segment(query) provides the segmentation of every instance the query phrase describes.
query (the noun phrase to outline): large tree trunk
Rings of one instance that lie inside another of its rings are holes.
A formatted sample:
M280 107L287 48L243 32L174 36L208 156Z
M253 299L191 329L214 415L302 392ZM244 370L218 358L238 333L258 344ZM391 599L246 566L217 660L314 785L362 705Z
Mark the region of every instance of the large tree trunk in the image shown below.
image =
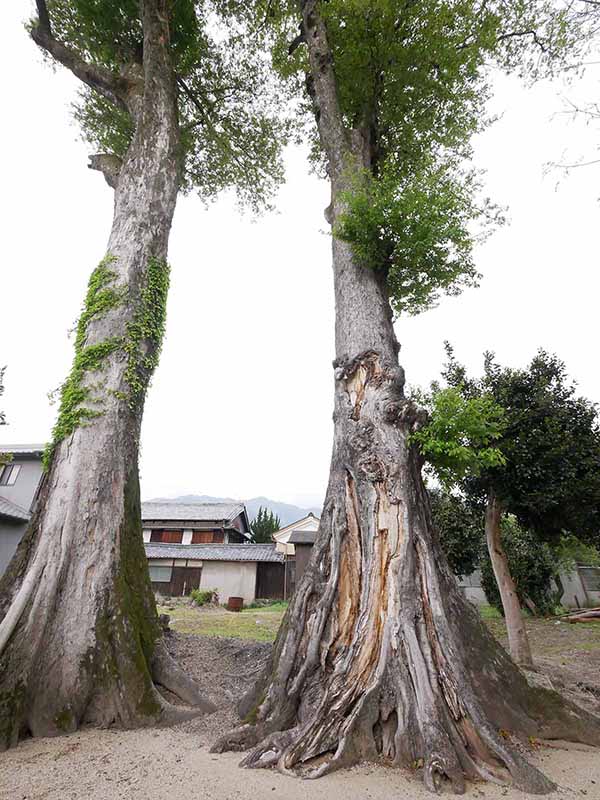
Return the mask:
M533 668L533 662L529 640L521 612L521 608L516 589L515 583L510 573L507 557L502 544L501 531L502 508L494 493L490 491L487 502L485 524L487 546L503 607L508 636L510 653L514 661L525 668Z
M63 389L54 445L32 522L0 586L0 749L15 743L21 734L48 735L74 730L81 723L136 725L190 716L165 703L152 681L154 676L188 703L199 703L202 710L208 710L194 687L169 660L162 641L142 541L137 461L141 420L146 389L158 356L163 328L168 281L167 244L179 186L177 94L169 61L167 25L152 2L144 3L144 63L131 87L127 103L137 128L122 168L104 172L115 189L114 218L105 259L93 274L78 329L73 370Z
M408 439L421 415L403 396L404 381L383 274L361 267L348 244L333 237L333 262L336 306L335 423L330 479L318 536L310 562L296 590L278 636L269 667L240 707L245 724L219 739L213 751L252 748L241 765L254 767L273 766L315 778L339 767L366 759L421 769L426 786L435 791L446 778L458 793L464 790L465 777L509 781L529 792L546 792L553 784L525 761L501 730L524 736L564 737L600 744L600 721L568 704L551 692L531 689L523 675L483 626L475 609L463 599L434 532L419 459ZM304 2L304 29L308 45L319 128L332 182L331 222L345 209L341 196L353 165L364 165L369 148L360 132L347 136L339 113L333 68L324 26L313 2Z

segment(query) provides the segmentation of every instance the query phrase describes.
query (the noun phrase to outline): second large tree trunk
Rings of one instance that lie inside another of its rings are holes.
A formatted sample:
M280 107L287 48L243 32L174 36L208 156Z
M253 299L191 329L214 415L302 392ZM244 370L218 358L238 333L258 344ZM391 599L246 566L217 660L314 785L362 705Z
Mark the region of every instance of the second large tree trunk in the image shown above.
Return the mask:
M408 439L420 415L403 396L403 382L384 286L374 273L356 264L348 246L334 239L334 266L336 293L335 434L329 486L313 556L291 602L266 673L242 706L246 723L217 742L215 750L253 748L242 763L246 766L274 766L314 777L364 759L421 769L426 785L434 791L446 779L461 793L466 777L510 781L525 791L547 792L553 785L524 759L500 731L524 738L532 736L568 738L600 745L600 723L551 692L530 688L525 678L483 626L476 610L463 599L433 529L419 461Z
M527 792L547 792L553 785L510 744L510 735L559 737L600 744L600 722L551 692L531 689L523 675L487 631L474 608L462 597L433 529L418 457L409 436L419 422L419 412L403 395L404 383L383 272L363 268L349 245L333 237L333 261L336 310L334 440L329 483L319 531L310 562L297 587L276 642L270 666L240 708L245 723L216 742L214 751L252 748L241 764L254 767L277 765L279 769L313 777L364 759L421 769L426 786L435 791L446 779L458 793L464 790L465 777L509 781ZM344 193L352 185L351 170L369 167L368 131L346 131L338 103L333 58L316 1L303 0L303 27L308 47L318 124L332 183L331 223L344 211Z
M502 509L494 494L490 492L487 503L485 527L487 547L501 598L505 619L509 643L509 651L515 662L524 667L533 668L533 661L528 637L523 618L514 580L510 573L507 557L502 544L501 527Z
M179 185L178 128L175 86L168 53L168 32L153 3L147 3L144 19L144 62L139 81L132 83L128 104L136 125L134 138L116 181L114 217L106 257L93 274L77 331L74 367L63 388L55 437L33 520L0 586L0 749L15 743L22 734L49 735L76 729L81 723L137 725L183 716L163 701L154 684L154 679L168 686L187 702L208 711L196 688L169 660L161 638L142 540L137 463L141 420L147 385L156 362L163 331L168 282L167 245Z

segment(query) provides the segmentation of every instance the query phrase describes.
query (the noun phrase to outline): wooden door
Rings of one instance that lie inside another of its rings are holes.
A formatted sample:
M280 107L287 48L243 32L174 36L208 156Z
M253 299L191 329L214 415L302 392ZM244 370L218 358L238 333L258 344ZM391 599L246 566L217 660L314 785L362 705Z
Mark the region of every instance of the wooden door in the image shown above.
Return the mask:
M202 570L201 567L195 567L175 566L172 571L171 590L173 596L180 596L189 595L192 590L199 588Z
M283 599L284 593L284 565L280 563L264 562L257 562L256 599Z

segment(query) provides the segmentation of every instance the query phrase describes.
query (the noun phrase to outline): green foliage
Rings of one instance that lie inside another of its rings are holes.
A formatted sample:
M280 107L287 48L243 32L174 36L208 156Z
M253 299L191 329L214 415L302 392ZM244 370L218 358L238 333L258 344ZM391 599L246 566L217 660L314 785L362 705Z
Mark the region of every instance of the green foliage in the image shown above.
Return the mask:
M384 168L384 173L377 179L364 174L345 195L347 210L339 219L335 229L336 235L354 244L354 251L364 264L374 269L387 267L387 283L392 305L396 313L417 314L434 305L442 292L453 295L457 294L465 287L477 285L478 276L472 258L473 235L469 228L471 221L481 212L472 202L478 187L475 174L462 172L456 165L431 163L414 175L400 177Z
M215 589L207 589L205 590L195 589L190 592L190 596L193 602L198 606L211 605L216 605L219 601L218 591Z
M488 393L469 398L465 397L460 387L449 387L444 389L434 388L428 398L429 414L428 422L411 436L411 441L417 443L421 452L440 481L447 489L467 475L480 475L483 471L505 463L505 457L496 445L502 434L505 423L503 410Z
M166 305L169 286L169 266L167 261L150 257L148 263L135 318L128 326L124 346L127 362L126 379L129 386L129 401L132 408L143 401L148 383L158 363L166 324Z
M441 293L456 294L478 281L472 254L474 242L503 219L496 208L480 195L479 174L466 164L471 154L470 139L487 125L485 105L490 89L490 61L497 61L504 67L537 74L564 60L579 37L570 17L547 0L507 2L503 0L475 3L470 0L425 0L419 3L402 0L329 0L315 3L316 11L325 22L335 76L337 97L349 143L360 136L367 146L349 162L342 196L347 208L337 220L333 234L351 243L361 262L385 273L392 306L396 313L416 314L435 304ZM308 67L306 47L298 46L290 57L288 47L299 31L299 4L290 0L261 0L247 5L274 30L273 63L280 76L300 93ZM315 125L310 128L314 162L323 167L325 159ZM303 99L297 104L304 121L309 114L309 104Z
M253 541L256 543L269 543L273 541L273 533L277 532L281 526L279 517L275 515L268 509L260 506L256 518L251 522L250 527L252 534Z
M90 322L101 317L122 304L129 302L128 294L123 288L115 285L117 275L110 267L117 259L108 254L91 274L83 308L76 327L75 355L70 374L61 387L58 418L43 456L44 468L48 468L56 445L69 436L80 426L87 423L101 415L104 402L102 387L93 386L92 373L100 368L108 356L117 351L123 352L127 360L126 379L129 391L118 395L134 410L142 400L149 381L158 361L164 333L166 316L166 304L169 282L169 268L166 261L150 257L147 265L144 284L134 320L128 324L125 336L114 336L94 344L86 345Z
M181 178L183 191L195 191L207 202L224 189L234 189L241 203L255 211L266 205L283 179L281 147L287 136L288 124L264 54L268 46L266 28L257 28L243 4L216 0L176 0L164 7L169 16L169 47L174 79L177 83L181 142ZM108 70L116 75L142 75L143 34L141 16L142 5L136 0L120 2L117 14L113 0L47 0L54 36L88 62ZM89 86L84 86L75 107L75 115L85 139L96 148L123 158L134 135L135 124L129 112Z
M589 566L600 566L600 551L598 547L582 542L571 534L564 534L560 538L557 544L553 545L552 549L556 562L556 568L558 572L565 572L569 573L573 572L578 564Z
M76 428L97 417L102 413L101 409L102 399L91 395L90 374L99 368L106 357L121 347L121 340L116 336L92 345L86 345L89 324L123 301L123 292L113 286L117 274L109 267L116 259L108 254L91 274L82 312L77 323L75 342L75 355L70 374L60 389L60 402L58 416L52 432L51 440L46 447L42 459L45 470L49 467L52 455L57 444L72 434Z
M501 438L494 444L502 453L504 461L468 476L457 474L463 488L473 500L483 501L491 487L506 510L515 515L523 527L535 532L544 541L555 542L567 531L594 544L600 539L600 427L595 405L576 395L576 387L568 378L564 363L555 356L540 350L525 369L504 368L496 363L492 354L486 354L482 379L468 380L463 366L458 363L448 347L448 362L443 374L449 384L467 398L490 396L504 411L504 425Z
M502 520L502 543L507 556L510 574L515 582L517 594L522 607L526 607L526 599L532 601L539 613L545 615L553 613L557 602L551 582L557 571L556 561L549 546L543 543L532 533L521 528L513 517L508 516ZM489 556L485 552L481 564L483 589L490 604L503 613L502 603Z
M433 521L452 571L459 577L463 577L472 573L479 566L484 526L484 520L482 514L469 507L463 498L457 495L437 489L431 489L429 493Z

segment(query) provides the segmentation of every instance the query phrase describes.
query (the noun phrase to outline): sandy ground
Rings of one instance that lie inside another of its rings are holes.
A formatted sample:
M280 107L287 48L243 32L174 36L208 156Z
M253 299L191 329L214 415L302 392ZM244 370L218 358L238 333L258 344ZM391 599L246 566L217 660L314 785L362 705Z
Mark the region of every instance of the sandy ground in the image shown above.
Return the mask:
M141 731L87 731L56 739L29 740L0 757L0 797L4 800L129 800L237 800L244 798L255 800L378 800L431 798L416 775L366 764L312 781L285 776L271 770L243 770L238 767L239 754L212 755L199 742L198 734L177 729L149 729ZM543 749L534 756L535 763L562 788L548 797L600 799L600 755L593 751ZM466 797L510 800L530 797L513 789L487 784L470 786Z
M198 679L219 709L214 714L168 729L149 729L133 731L105 730L85 730L69 736L52 739L25 740L16 748L0 755L0 800L210 800L267 800L390 800L397 798L416 800L432 797L424 789L417 773L364 764L312 781L285 776L271 770L243 770L238 767L240 754L213 755L207 750L216 737L236 723L235 702L253 680L268 656L270 644L172 634L169 638L170 649L184 667ZM532 751L528 758L557 783L559 790L548 797L600 799L600 752L575 746L557 750L555 746ZM466 798L521 800L529 796L510 788L483 784L470 785ZM586 691L587 706L592 698Z

